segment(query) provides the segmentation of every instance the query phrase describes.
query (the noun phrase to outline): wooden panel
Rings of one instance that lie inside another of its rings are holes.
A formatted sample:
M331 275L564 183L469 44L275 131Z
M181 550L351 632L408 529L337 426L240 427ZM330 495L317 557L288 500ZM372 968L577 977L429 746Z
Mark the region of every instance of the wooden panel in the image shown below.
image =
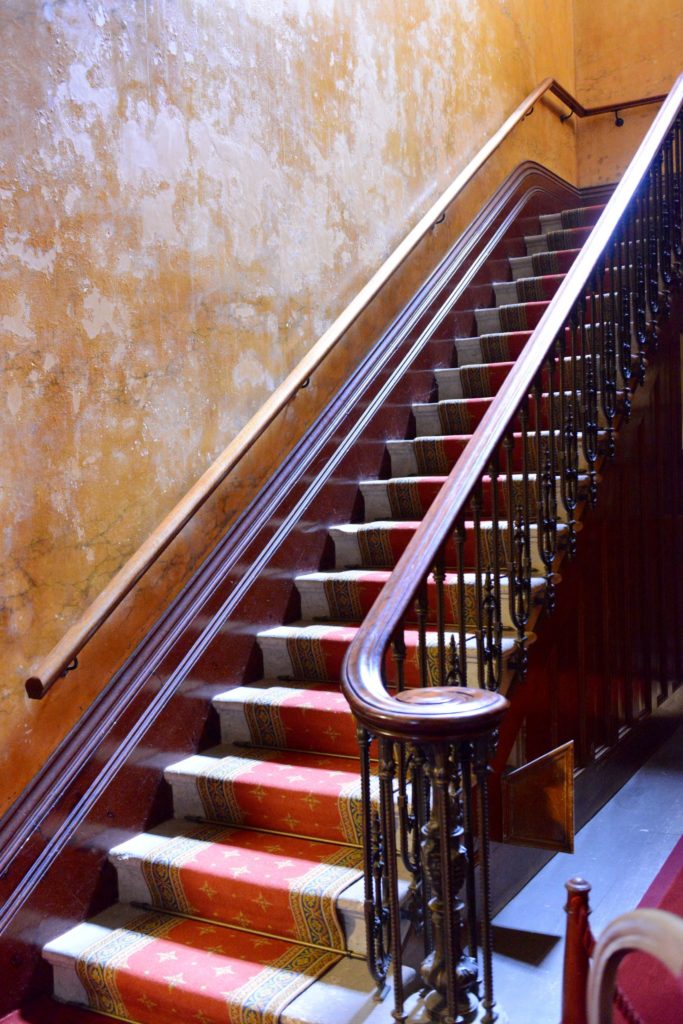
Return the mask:
M502 777L503 842L571 853L574 847L574 744L570 741Z

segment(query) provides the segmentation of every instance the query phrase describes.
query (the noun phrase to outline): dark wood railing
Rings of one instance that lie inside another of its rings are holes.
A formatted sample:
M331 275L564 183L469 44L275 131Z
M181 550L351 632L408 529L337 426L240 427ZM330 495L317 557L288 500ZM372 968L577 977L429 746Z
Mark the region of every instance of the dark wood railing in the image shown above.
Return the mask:
M558 565L575 551L578 509L597 500L598 463L614 454L616 426L630 416L632 392L644 381L650 353L657 347L659 326L669 312L669 289L678 282L683 244L683 74L669 93L631 163L540 322L407 547L348 651L342 685L359 725L366 834L366 915L371 968L380 986L393 968L396 1021L404 1019L398 853L409 881L408 913L425 942L421 974L431 1020L471 1020L478 1002L478 920L483 924L484 1021L494 1021L489 922L486 766L505 707L483 699L498 697L526 672L531 625L540 608L553 609ZM405 633L416 628L421 689L404 691ZM376 739L379 744L379 787L375 793L368 750ZM474 873L475 854L480 861L483 895L478 911ZM475 830L475 788L478 792L478 836ZM393 803L398 793L398 840Z
M478 152L388 257L368 282L311 348L265 403L153 532L107 584L99 595L35 669L26 682L27 695L40 700L58 680L77 665L77 656L90 640L264 433L286 408L302 387L306 387L311 377L425 236L442 218L450 206L511 133L546 94L554 95L579 117L588 117L612 111L662 102L663 96L652 96L594 108L584 108L559 82L547 77L521 102L500 128Z

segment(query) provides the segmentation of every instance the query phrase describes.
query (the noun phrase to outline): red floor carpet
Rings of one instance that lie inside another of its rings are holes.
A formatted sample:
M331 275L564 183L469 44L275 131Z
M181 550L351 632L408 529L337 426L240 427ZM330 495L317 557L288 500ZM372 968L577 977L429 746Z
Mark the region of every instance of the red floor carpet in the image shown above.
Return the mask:
M674 979L664 966L644 954L634 953L628 955L621 964L618 977L620 987L644 1024L683 1024L683 978ZM683 838L681 838L641 901L639 907L665 910L683 917ZM615 1020L621 1024L626 1018L615 1012Z

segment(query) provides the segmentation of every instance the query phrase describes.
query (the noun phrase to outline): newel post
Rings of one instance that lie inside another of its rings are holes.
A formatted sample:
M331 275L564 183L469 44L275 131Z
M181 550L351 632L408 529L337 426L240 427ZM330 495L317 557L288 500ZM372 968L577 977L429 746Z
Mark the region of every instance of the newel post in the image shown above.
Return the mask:
M495 751L499 723L508 706L506 699L493 691L455 687L410 688L396 695L396 700L410 705L417 715L425 709L424 736L411 742L413 764L418 751L423 770L415 779L422 789L426 780L427 805L421 826L412 823L419 848L415 883L426 904L425 955L419 970L423 985L417 1005L412 1005L408 1017L412 1024L468 1024L475 1021L491 1024L498 1019L493 994L489 864L487 776L489 763ZM436 709L452 711L447 737L431 736L429 717ZM473 853L476 848L478 855L479 894L475 908L475 879ZM401 993L394 1015L396 1021L406 1019ZM388 857L387 866L390 881L395 868ZM417 806L414 793L410 805Z

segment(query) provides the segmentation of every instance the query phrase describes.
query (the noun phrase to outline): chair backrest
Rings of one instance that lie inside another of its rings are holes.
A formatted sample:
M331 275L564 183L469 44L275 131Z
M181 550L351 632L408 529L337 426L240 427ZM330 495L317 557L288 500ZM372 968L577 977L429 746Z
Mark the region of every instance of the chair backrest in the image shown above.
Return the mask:
M662 962L675 977L683 975L683 919L666 911L651 909L639 909L620 916L611 922L602 933L595 947L589 975L587 1000L588 1024L611 1024L617 970L621 960L631 951L639 951L649 954Z

